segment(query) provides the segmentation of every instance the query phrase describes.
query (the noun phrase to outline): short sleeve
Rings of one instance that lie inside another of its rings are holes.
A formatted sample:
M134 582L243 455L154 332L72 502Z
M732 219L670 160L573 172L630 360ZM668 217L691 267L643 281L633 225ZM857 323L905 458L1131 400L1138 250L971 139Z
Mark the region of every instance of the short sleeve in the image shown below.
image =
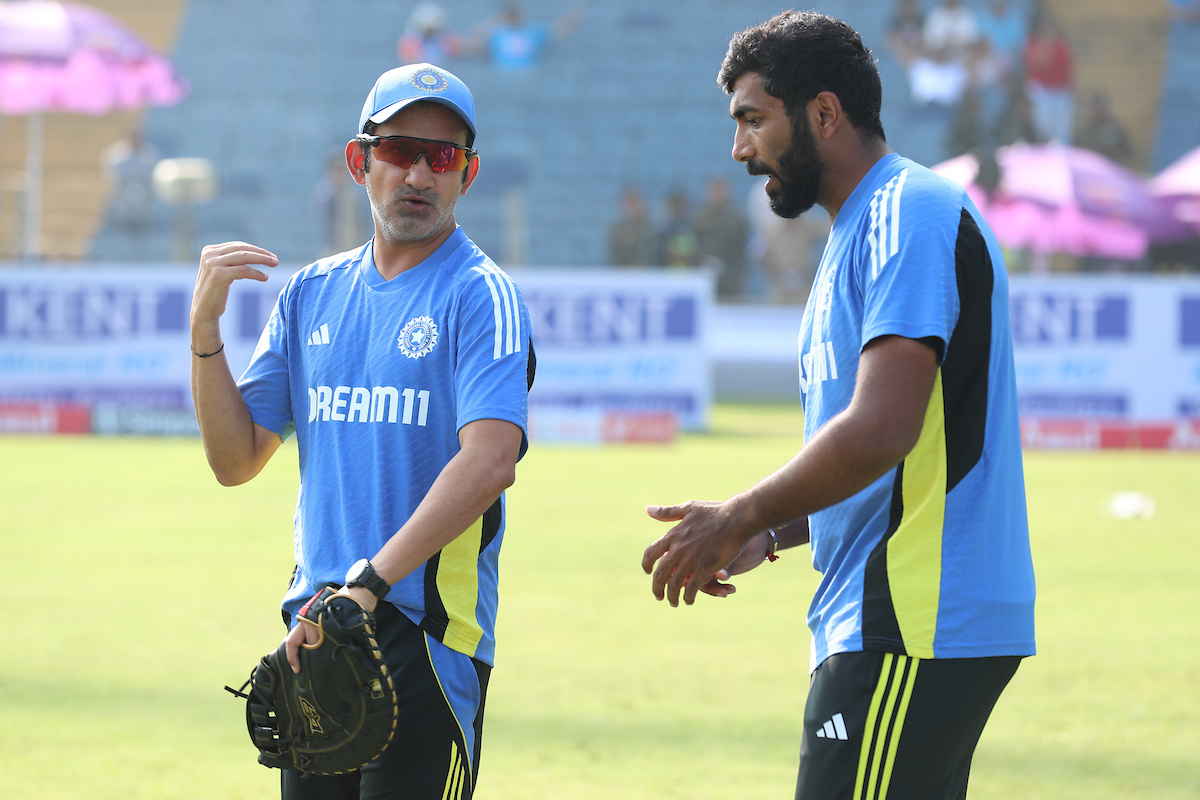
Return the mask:
M960 310L956 281L955 254L962 208L947 191L937 191L940 187L914 185L908 182L905 169L873 198L863 258L859 260L859 280L863 290L864 308L861 348L880 336L897 335L915 339L932 337L941 340L943 357Z
M293 429L293 420L289 378L287 301L293 284L289 282L281 292L259 339L249 364L237 384L249 410L252 421L286 439Z
M522 456L527 448L528 378L531 350L529 314L519 290L510 277L494 265L486 264L472 268L461 298L458 317L457 357L454 381L457 406L457 428L479 419L501 419L517 425L523 430Z

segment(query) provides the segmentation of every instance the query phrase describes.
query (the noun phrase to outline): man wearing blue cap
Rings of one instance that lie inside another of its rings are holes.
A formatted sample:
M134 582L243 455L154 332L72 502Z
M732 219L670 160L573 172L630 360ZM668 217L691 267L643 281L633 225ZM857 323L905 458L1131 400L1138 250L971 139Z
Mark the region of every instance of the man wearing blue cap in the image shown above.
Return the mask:
M288 620L322 587L334 586L376 614L380 644L396 681L402 718L381 758L348 775L318 776L283 770L282 797L299 798L470 798L478 773L484 701L494 652L498 554L506 525L504 490L515 481L515 465L527 448L527 395L534 367L528 312L514 282L471 242L455 222L454 207L478 174L473 96L463 82L443 68L419 63L382 74L366 99L356 135L345 147L348 170L370 197L375 237L360 248L315 262L292 277L283 289L245 374L235 382L222 350L219 322L235 279L268 280L258 266L276 267L278 260L269 250L238 241L208 247L202 253L191 312L193 398L209 463L221 484L240 484L255 476L290 434L297 436L301 487L294 519L296 570L281 605ZM298 650L315 628L297 625L287 635L289 660L299 672Z

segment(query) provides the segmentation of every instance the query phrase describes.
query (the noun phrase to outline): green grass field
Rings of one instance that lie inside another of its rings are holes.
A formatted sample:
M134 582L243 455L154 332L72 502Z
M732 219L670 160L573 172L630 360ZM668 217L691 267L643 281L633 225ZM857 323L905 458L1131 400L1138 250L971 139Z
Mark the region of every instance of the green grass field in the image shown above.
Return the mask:
M483 799L791 798L807 674L808 636L803 617L816 577L804 548L739 579L737 595L677 609L654 601L638 560L661 527L642 513L646 504L726 496L773 469L800 447L799 416L793 409L721 406L714 413L714 432L665 446L536 447L519 466L504 553L498 659L492 680L479 797ZM289 576L296 469L290 444L251 485L228 489L212 481L197 440L0 437L0 562L3 566L0 690L0 798L23 800L134 798L263 798L277 796L278 773L258 766L244 729L242 704L221 688L242 683L251 667L283 635L276 604ZM997 708L976 756L971 795L974 800L1153 798L1171 800L1200 796L1200 454L1106 453L1028 453L1026 471L1039 590L1039 656L1025 663ZM1109 499L1117 491L1141 491L1157 500L1153 518L1122 520L1108 514Z

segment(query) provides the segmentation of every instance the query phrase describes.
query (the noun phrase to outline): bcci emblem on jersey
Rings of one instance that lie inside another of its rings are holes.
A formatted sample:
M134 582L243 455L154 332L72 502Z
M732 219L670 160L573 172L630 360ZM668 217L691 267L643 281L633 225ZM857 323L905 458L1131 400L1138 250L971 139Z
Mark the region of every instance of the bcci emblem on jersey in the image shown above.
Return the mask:
M438 328L432 319L427 316L412 318L404 327L398 341L398 348L409 358L416 359L428 355L433 349L437 342L438 336Z

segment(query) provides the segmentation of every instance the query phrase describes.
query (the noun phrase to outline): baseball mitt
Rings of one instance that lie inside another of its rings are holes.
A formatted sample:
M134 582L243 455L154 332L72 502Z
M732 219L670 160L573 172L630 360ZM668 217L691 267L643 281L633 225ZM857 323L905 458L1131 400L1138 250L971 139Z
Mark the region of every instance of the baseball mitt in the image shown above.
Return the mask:
M261 659L241 691L225 688L246 700L246 719L250 738L259 751L258 762L268 767L297 769L312 774L338 774L353 771L378 758L392 737L398 721L398 704L393 682L376 641L374 616L349 598L326 587L309 601L298 614L299 623L317 626L321 640L315 645L302 645L299 652L301 671L294 674L287 660L285 643Z

